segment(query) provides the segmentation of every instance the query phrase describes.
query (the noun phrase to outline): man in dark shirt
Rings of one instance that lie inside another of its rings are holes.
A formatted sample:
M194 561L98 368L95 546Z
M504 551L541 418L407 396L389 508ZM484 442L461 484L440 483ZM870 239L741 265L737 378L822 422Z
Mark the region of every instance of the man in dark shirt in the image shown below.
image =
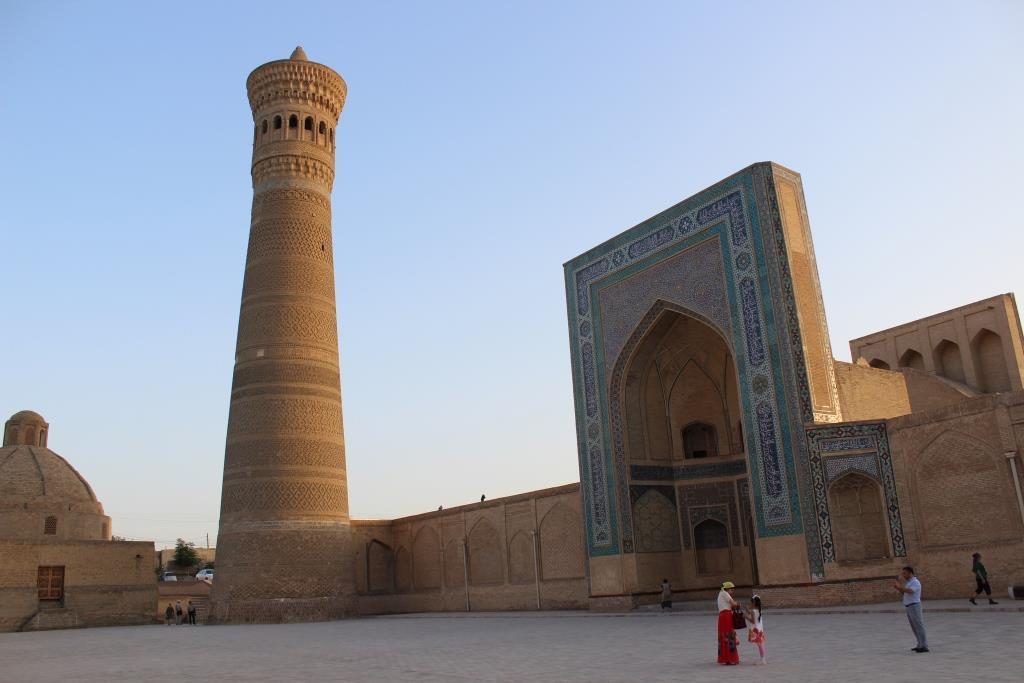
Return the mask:
M991 588L988 580L987 571L981 561L981 554L977 552L973 554L973 565L972 570L976 579L976 588L974 596L969 599L970 604L977 605L975 598L983 592L988 596L989 605L999 604L991 598Z

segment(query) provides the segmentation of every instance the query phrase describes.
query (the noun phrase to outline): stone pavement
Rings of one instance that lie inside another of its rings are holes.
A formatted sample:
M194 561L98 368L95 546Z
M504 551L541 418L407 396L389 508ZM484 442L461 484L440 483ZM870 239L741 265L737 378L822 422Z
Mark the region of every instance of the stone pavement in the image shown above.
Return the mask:
M555 682L766 681L804 682L1001 681L1020 683L1024 678L1024 614L1018 611L929 612L925 615L933 652L919 655L909 651L914 643L904 615L870 610L848 614L765 612L769 665L752 666L754 648L744 642L740 667L722 667L715 664L714 615L697 612L609 614L571 613L434 614L375 617L328 623L256 626L185 627L145 626L0 635L0 683L212 680L216 681L489 682L506 681Z

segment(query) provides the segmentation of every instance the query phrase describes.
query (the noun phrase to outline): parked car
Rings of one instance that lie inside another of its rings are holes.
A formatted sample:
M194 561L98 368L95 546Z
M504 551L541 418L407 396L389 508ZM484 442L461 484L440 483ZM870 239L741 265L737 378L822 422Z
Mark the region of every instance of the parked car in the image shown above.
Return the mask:
M160 578L161 581L170 582L177 582L177 577L174 573L170 572L164 572Z
M214 569L203 569L198 572L195 576L196 580L204 581L208 583L212 583L214 575Z

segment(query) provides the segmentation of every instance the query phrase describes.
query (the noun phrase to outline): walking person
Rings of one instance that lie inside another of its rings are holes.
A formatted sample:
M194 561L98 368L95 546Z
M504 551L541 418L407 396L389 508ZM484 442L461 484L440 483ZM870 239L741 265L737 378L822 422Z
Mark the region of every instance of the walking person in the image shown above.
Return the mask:
M987 571L981 560L981 554L976 552L972 555L973 561L972 570L976 579L976 589L973 597L969 598L969 602L974 605L977 605L976 598L984 591L990 605L994 605L999 604L991 598L991 589L988 578Z
M180 600L177 600L175 604L176 625L181 625L183 618L183 609Z
M760 596L755 594L751 598L751 603L749 608L745 612L745 618L748 628L748 641L752 643L757 647L759 654L759 664L763 665L766 664L766 659L765 638L762 611L762 602Z
M188 620L190 625L196 625L196 616L197 612L196 607L190 599L187 605L187 612Z
M717 623L718 663L724 665L735 665L739 664L738 638L733 623L733 609L739 607L730 592L736 586L730 581L725 581L722 586L717 598L718 616Z
M900 579L893 583L894 588L902 594L902 603L905 607L909 623L917 641L917 646L911 649L915 652L922 653L929 652L925 627L923 621L921 599L922 585L911 566L905 566L901 571Z
M175 613L174 608L171 603L168 603L165 612L165 617L166 625L171 626L174 619Z
M672 609L672 593L670 584L667 578L661 582L661 593L660 597L662 610L668 609Z

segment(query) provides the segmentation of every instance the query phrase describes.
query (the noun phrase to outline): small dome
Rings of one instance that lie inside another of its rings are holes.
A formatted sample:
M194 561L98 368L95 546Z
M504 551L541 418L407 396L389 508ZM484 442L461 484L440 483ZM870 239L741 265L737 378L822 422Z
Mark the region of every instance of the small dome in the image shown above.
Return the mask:
M43 497L62 503L98 503L97 498L88 483L65 459L47 448L35 446L19 445L0 449L0 509L18 498L18 504Z
M4 445L0 450L0 539L81 540L110 540L110 522L90 485L68 461L44 445L49 426L41 416L31 411L22 411L11 417L5 426Z
M41 423L45 423L45 419L40 414L30 410L24 410L18 412L11 416L10 421L35 421Z
M48 424L42 416L34 411L25 410L18 412L11 416L5 424L3 435L3 446L25 445L46 446L49 428Z
M304 50L301 46L297 46L291 54L289 59L297 61L309 61L307 56Z

